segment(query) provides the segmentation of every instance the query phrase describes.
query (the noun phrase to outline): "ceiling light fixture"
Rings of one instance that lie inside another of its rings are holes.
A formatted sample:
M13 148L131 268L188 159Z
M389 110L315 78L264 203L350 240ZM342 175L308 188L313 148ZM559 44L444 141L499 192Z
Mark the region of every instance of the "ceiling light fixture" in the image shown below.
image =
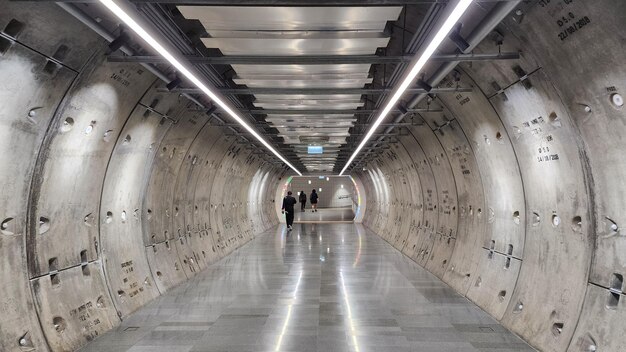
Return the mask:
M236 121L269 150L288 166L295 171L298 175L302 176L302 173L298 170L249 125L244 119L219 96L206 85L180 61L172 54L151 35L135 20L115 2L111 0L99 0L100 2L139 36L152 48L162 56L184 76L212 100L216 104Z
M438 47L442 43L473 1L474 0L460 0L456 5L441 27L421 55L414 63L408 74L402 83L396 88L394 93L362 141L353 153L339 174L343 175L355 158L370 139L376 130L407 89L411 83L415 80L417 76Z

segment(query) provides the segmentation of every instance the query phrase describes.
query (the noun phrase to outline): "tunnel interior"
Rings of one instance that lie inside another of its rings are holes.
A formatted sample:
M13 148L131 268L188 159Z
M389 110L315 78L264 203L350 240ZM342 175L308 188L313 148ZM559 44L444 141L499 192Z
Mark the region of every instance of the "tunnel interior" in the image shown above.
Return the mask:
M237 88L254 89L259 82L271 81L258 89L303 87L281 85L264 76L282 75L280 67L292 64L263 65L260 72L231 64L198 64L198 70L238 109L249 112L249 122L307 178L336 177L346 165L346 192L329 197L354 210L355 219L539 351L626 351L624 287L626 244L620 225L626 222L626 154L624 92L626 88L626 2L611 0L474 1L451 37L436 52L472 57L429 61L413 92L405 94L360 155L345 164L390 93L382 88L396 86L409 65L400 58L418 53L451 2L369 1L320 1L315 6L348 6L363 10L396 6L378 30L388 37L353 35L374 48L377 59L394 56L394 63L368 64L364 73L331 72L362 87L381 90L339 100L336 86L330 98L294 97L315 107L358 111L348 116L323 112L286 118L282 109L301 109L281 99L230 93ZM164 61L131 60L156 54L100 5L3 0L0 16L0 341L0 351L73 351L88 345L142 307L225 258L266 231L281 226L280 201L298 175L197 92ZM186 42L176 47L185 58L220 58L238 36L208 37L200 24L172 3L130 1L145 21L151 21L164 41L184 32ZM263 5L278 18L280 6L295 6L295 2L243 1L231 11L246 11L246 6ZM301 148L322 143L328 152L317 158L305 155ZM312 81L329 73L321 69L305 76ZM205 0L198 4L223 7L225 2ZM178 33L165 25L167 20L177 24Z
M352 177L347 175L341 176L334 176L317 175L313 176L289 176L276 195L276 199L283 199L290 191L297 202L295 209L295 223L313 223L346 222L362 223L365 206L365 200L359 187L364 187ZM276 202L277 215L282 223L285 219L282 213L282 202ZM312 209L311 198L314 189L317 195L316 209Z

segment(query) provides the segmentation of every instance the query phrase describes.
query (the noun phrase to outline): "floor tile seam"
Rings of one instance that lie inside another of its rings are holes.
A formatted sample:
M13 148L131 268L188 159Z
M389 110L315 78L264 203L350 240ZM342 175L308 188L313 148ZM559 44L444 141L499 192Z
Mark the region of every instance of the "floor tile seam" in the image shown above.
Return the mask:
M502 324L490 314L467 297L458 292L447 283L439 278L415 261L410 257L403 252L398 250L389 242L383 237L378 234L374 231L363 224L362 226L369 232L383 241L388 246L399 252L404 258L410 261L411 265L415 265L425 271L431 275L440 282L444 284L450 290L466 300L469 305L479 309L482 312L488 316L492 321L501 326L509 333L519 339L522 343L526 344L529 348L533 348L525 340Z

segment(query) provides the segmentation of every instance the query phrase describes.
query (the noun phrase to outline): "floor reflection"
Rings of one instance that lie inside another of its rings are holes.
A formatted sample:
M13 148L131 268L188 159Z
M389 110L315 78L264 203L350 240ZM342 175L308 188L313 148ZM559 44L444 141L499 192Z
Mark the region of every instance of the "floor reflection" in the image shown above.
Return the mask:
M378 351L438 351L489 352L534 351L472 303L455 293L445 284L360 225L345 223L320 224L297 224L289 235L284 225L260 235L250 243L144 307L123 321L119 328L101 337L86 347L84 351L173 351L196 352L227 351L257 352L282 351L324 352L333 351L371 352Z

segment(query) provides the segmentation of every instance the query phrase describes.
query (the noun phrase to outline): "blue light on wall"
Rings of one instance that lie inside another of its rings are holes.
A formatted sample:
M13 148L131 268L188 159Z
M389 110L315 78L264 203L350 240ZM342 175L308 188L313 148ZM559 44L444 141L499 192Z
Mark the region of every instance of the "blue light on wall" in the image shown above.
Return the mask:
M322 154L323 152L323 147L321 146L308 146L308 154Z

